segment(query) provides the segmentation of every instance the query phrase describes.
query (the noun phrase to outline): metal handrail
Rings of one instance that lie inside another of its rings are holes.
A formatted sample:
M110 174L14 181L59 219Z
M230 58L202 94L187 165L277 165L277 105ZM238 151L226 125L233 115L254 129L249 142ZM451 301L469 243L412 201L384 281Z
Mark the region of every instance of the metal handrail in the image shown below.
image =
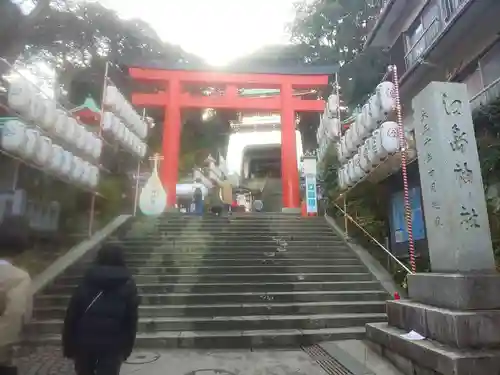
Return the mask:
M403 263L396 257L385 247L376 239L365 229L352 218L347 212L334 202L333 203L337 209L338 209L342 212L344 216L354 224L377 245L402 268L408 273L406 274L413 274L413 272Z
M485 93L495 86L500 83L500 77L485 87L478 93L471 98L470 101L471 103Z
M429 31L433 28L436 23L440 23L440 21L439 17L435 17L428 27L424 30L422 34L417 40L406 54L404 58L407 65L407 68L409 68L415 63L413 60L412 64L409 64L408 58L413 52L423 39L428 36ZM426 49L430 47L430 42L429 45L426 45L424 50L415 60L423 54L424 54Z

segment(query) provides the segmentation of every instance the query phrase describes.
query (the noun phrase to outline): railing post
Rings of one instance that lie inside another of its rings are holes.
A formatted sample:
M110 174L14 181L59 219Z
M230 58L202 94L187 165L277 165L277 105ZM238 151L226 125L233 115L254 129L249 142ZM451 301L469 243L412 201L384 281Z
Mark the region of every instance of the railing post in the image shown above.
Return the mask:
M349 234L348 231L348 225L347 208L347 201L345 193L343 199L344 200L343 204L344 212L344 235L347 240Z

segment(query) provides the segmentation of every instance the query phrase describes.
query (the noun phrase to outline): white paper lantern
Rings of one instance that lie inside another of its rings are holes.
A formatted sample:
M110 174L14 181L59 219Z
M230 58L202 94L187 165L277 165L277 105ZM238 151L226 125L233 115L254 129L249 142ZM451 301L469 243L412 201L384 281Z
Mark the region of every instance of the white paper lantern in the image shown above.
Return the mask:
M119 139L118 138L118 135L124 126L122 122L119 118L116 117L114 123L113 121L112 130L112 134L115 140Z
M380 129L376 129L373 133L374 142L373 144L375 156L380 162L384 160L385 160L388 155L386 151L382 146L382 141Z
M147 153L147 144L143 143L142 142L141 147L139 153L139 155L141 159L145 157Z
M68 143L70 143L74 144L76 140L75 137L76 127L79 125L77 120L71 117L68 117L63 137Z
M370 123L371 123L373 128L377 128L381 125L383 118L382 113L380 108L380 104L377 95L374 95L370 97L369 103L369 107Z
M80 178L80 182L85 185L88 186L90 186L90 179L91 169L91 165L89 162L85 161L83 161L83 172Z
M108 133L112 133L113 125L114 127L115 118L114 114L111 112L106 111L103 115L102 128L103 132Z
M93 139L92 156L93 158L97 160L101 155L102 151L103 143L101 139L97 137L94 137Z
M70 179L74 182L80 182L84 171L84 162L80 157L76 156L74 156L72 160L72 168L69 175Z
M338 139L338 136L339 138L341 134L340 131L340 120L336 118L331 118L333 119L327 119L329 120L327 124L328 126L328 133L330 134L330 138L333 139Z
M360 165L360 154L358 153L356 153L353 158L354 172L358 180L360 180L365 177L366 173L363 170Z
M359 180L359 177L356 175L354 165L354 160L351 158L348 162L347 164L348 172L349 177L352 182L355 183Z
M346 186L344 180L344 175L342 167L337 170L338 184L340 190L345 190Z
M49 137L45 136L40 136L37 143L36 147L36 151L34 155L34 160L38 165L45 166L49 161L51 157L52 151L52 141Z
M99 182L99 170L96 166L92 165L91 167L90 178L90 186L95 189L97 186Z
M116 136L116 138L122 146L124 144L125 140L125 131L126 129L125 124L122 123L122 126L118 128Z
M327 101L327 107L330 117L338 117L339 102L339 98L337 95L333 94L331 95L330 95Z
M374 146L375 140L373 136L372 136L366 140L367 148L368 159L373 169L373 167L378 165L379 164L379 160L376 156L375 154L375 150Z
M361 134L359 133L363 131L359 129L359 123L358 123L355 121L352 126L353 128L353 136L354 140L353 142L356 149L360 147L363 143L363 139Z
M345 135L341 137L340 141L341 145L344 162L346 162L350 155L347 146L347 139L346 134L348 133L345 133Z
M25 124L18 120L7 120L4 125L1 132L1 144L2 148L8 152L19 154L24 147L26 139L25 131L26 129Z
M141 139L145 139L147 137L148 133L148 127L147 123L146 123L141 120L139 123L140 124L139 128L139 132Z
M54 130L55 123L57 119L57 110L55 102L54 102L50 100L44 100L43 104L45 108L44 111L44 115L40 122L39 121L39 126L46 131L51 132L55 131Z
M40 94L36 94L32 96L32 100L30 102L28 113L27 112L26 116L38 125L38 124L42 122L45 115L45 109L46 111L45 103L46 99Z
M370 172L372 168L371 162L369 161L368 154L368 149L369 145L368 144L368 140L365 140L364 144L360 147L359 151L360 159L360 166L362 170L366 173Z
M343 161L342 151L340 142L338 142L334 144L336 155L338 160L342 163Z
M23 114L27 114L29 111L31 102L33 98L34 94L34 88L30 83L23 79L17 79L10 83L8 94L8 106L17 111Z
M124 120L126 121L126 119L128 116L129 108L129 104L124 97L120 94L120 96L119 107L117 108L117 112L120 117Z
M25 139L26 141L24 147L22 148L20 153L24 159L28 160L32 159L36 151L36 147L39 140L40 134L36 129L28 128L26 128L25 133Z
M381 144L386 153L391 154L396 153L399 149L399 142L398 131L399 127L396 122L386 122L380 127L381 140Z
M106 88L106 92L104 96L104 104L109 107L113 110L116 110L118 102L119 102L119 93L118 89L114 86L107 86Z
M362 108L362 113L361 111L362 119L361 123L364 125L367 135L371 135L371 133L374 129L374 123L371 122L370 111L370 107L368 103L366 103Z
M381 108L382 113L385 118L389 117L391 113L395 112L396 106L396 92L394 84L391 82L385 81L387 82L383 82L377 86L377 93L379 100Z
M356 124L357 133L358 131L358 136L363 143L366 138L367 138L368 132L365 126L364 121L364 117L362 113L358 113L360 114L356 115L356 119L355 121L357 125Z
M346 164L342 167L343 173L343 180L346 186L349 187L353 186L354 182L352 181L348 172L348 164Z
M85 134L85 140L84 151L87 155L92 156L93 152L93 148L95 144L95 137L93 133L88 131Z
M132 131L130 131L127 133L126 144L127 150L132 151L133 149L133 141L134 137L136 137Z
M56 136L64 139L64 136L69 119L65 111L64 111L60 109L56 110L56 120L54 124L53 131Z
M75 128L75 134L74 143L75 145L78 149L83 151L84 149L85 144L86 140L86 131L84 127L80 124L76 124L78 125Z
M73 161L74 155L70 152L66 150L63 150L62 155L62 161L60 170L60 174L64 176L69 177L71 171L73 167Z
M57 173L61 173L61 171L63 164L63 153L64 151L62 147L56 144L52 144L51 148L52 148L51 156L50 157L48 161L48 168L52 171Z
M355 152L356 148L353 141L354 141L353 132L352 128L349 128L346 133L346 145L348 157L351 157L354 153Z

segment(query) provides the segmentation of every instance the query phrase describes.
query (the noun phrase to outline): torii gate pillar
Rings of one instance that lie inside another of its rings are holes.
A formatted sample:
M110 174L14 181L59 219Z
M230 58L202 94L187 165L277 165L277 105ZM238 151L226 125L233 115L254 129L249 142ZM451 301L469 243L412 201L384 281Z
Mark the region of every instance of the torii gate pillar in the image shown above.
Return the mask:
M280 91L281 105L281 157L282 181L283 207L292 208L300 208L300 196L298 167L297 158L296 135L296 127L295 112L293 106L293 90L291 84L283 84Z

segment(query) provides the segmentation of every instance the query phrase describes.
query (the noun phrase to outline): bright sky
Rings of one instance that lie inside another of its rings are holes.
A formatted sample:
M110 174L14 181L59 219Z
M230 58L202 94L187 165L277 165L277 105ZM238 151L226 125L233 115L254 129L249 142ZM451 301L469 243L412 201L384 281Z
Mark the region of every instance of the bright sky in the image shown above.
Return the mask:
M140 18L149 23L165 41L180 45L185 50L200 56L213 65L225 65L234 59L249 54L265 45L286 43L289 39L284 30L286 24L293 19L294 14L293 5L294 0L143 0L139 1L125 0L99 0L105 5L115 10L124 18Z
M251 53L266 45L283 44L288 42L289 38L285 31L286 24L292 20L295 14L293 6L294 0L143 0L139 1L123 0L99 0L105 5L116 10L122 18L140 18L149 23L163 40L179 45L185 50L204 58L209 64L221 66L229 64L233 60ZM230 138L227 156L229 173L241 173L242 151L246 145L257 144L281 144L280 131L275 132L234 134ZM302 155L302 144L300 134L298 134L297 145L297 156Z

